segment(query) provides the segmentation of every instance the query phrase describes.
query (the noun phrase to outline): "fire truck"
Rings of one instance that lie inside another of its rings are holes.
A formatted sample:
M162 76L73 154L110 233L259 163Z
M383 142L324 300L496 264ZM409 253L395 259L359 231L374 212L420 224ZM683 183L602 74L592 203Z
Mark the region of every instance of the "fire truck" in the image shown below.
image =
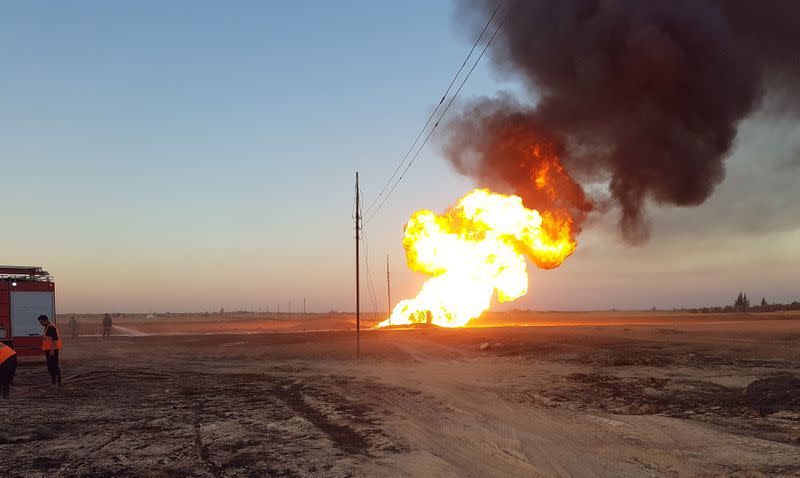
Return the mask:
M56 322L55 307L55 284L52 276L40 267L34 266L8 266L0 265L0 340L14 348L19 356L34 355L42 355L42 328L37 319L41 315L47 315L52 323Z

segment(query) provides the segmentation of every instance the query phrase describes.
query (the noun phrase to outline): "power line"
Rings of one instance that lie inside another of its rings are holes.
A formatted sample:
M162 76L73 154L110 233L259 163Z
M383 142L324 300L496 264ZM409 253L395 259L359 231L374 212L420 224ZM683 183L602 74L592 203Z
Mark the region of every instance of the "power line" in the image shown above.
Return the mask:
M473 45L463 62L453 77L445 92L436 107L429 116L409 149L381 190L364 212L367 215L386 191L387 187L392 183L398 172L405 163L416 146L422 136L427 129L435 115L446 99L453 86L480 42L496 14L504 2L501 0L495 8Z
M373 312L377 313L378 309L376 295L373 283L371 278L371 274L369 266L369 262L368 258L369 251L367 243L366 235L362 235L364 242L365 265L367 280L367 287L369 296L373 306Z
M482 50L479 56L472 66L454 94L431 129L423 142L416 151L411 160L406 166L402 173L394 183L392 187L377 207L368 218L364 221L364 225L368 224L380 210L386 201L391 195L406 173L416 160L424 147L446 114L471 75L479 63L481 59L502 27L505 22L509 17L517 2L515 2L509 9L505 16L499 24L490 38Z
M373 305L373 312L377 313L378 308L377 305L375 289L372 281L371 276L369 265L369 251L367 237L365 233L362 228L361 240L362 238L363 240L365 270L367 278L367 288L368 294ZM363 212L360 216L363 217Z

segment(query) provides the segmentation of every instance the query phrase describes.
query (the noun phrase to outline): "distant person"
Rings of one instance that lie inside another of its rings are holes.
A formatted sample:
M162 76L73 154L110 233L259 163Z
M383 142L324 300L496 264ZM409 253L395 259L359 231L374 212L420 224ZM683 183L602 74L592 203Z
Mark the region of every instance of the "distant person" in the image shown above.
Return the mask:
M10 392L10 387L13 382L17 365L17 360L16 353L13 348L1 342L0 343L0 395L4 399L9 398Z
M106 313L102 320L102 337L110 337L111 331L113 324L112 318L111 318L110 314Z
M59 352L62 348L62 343L60 335L55 325L50 322L47 315L41 315L37 318L44 330L43 335L42 347L47 363L47 367L52 379L52 384L57 384L60 388L62 385L61 371L59 365Z
M71 332L71 338L76 339L78 336L78 327L79 329L78 323L75 318L74 314L73 314L68 324L69 327Z

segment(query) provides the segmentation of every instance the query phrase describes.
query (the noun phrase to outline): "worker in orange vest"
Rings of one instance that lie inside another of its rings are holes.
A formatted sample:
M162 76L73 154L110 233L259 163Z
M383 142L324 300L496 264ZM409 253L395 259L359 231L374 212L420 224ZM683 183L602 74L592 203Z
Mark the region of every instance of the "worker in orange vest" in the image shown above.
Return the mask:
M4 400L5 399L9 398L10 386L12 383L14 378L17 365L17 361L16 352L9 346L0 341L0 394Z
M59 352L62 348L62 343L60 335L55 325L50 322L47 315L40 315L38 318L40 325L44 328L42 346L47 363L47 367L52 379L52 384L56 384L60 387L62 386L61 377L61 371L59 365Z

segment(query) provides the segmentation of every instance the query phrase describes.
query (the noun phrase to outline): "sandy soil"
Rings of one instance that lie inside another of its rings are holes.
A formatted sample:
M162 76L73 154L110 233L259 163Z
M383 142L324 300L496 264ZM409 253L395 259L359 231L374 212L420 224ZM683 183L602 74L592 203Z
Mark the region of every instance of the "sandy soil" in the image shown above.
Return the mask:
M788 314L757 315L605 314L519 314L491 314L482 323L560 324L556 326L362 331L361 359L355 360L355 346L350 316L275 317L225 316L115 319L117 336L105 340L89 335L66 341L63 355L64 389L51 388L41 359L23 360L12 399L0 403L0 468L5 476L143 476L147 477L320 476L800 476L800 316ZM98 317L78 317L84 333L94 333Z

